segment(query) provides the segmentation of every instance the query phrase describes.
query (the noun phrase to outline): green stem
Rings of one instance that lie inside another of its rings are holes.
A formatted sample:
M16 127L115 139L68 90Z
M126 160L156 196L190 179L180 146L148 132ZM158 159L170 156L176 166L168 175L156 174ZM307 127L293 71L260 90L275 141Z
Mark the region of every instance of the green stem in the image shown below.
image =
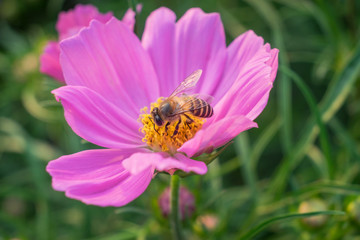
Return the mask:
M171 195L170 197L171 207L170 222L172 231L173 239L176 240L180 240L184 238L182 238L180 221L179 208L179 197L180 177L177 175L172 175L171 178L171 185L170 183L171 189Z

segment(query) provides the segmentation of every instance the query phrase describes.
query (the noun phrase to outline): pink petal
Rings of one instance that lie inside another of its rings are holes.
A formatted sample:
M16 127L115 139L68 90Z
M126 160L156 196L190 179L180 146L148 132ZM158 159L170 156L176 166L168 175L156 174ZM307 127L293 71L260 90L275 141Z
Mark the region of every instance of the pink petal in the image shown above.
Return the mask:
M77 86L65 86L54 90L52 92L56 97L62 103L66 120L76 134L90 142L103 147L112 148L127 148L140 146L144 145L141 140L142 136L139 131L140 125L136 119L132 118L125 112L117 107L94 91L85 87Z
M59 61L60 50L57 42L50 41L46 46L43 53L40 57L40 71L56 79L61 82L65 82L61 68Z
M77 5L74 10L71 10L67 12L63 12L59 14L59 18L57 23L57 27L59 34L59 39L62 40L66 38L70 37L76 34L83 28L89 26L91 20L95 19L105 24L112 16L111 12L104 14L99 13L96 7L89 5ZM59 60L60 50L57 42L49 42L42 55L40 60L41 64L40 71L52 77L61 82L65 82ZM126 13L123 19L124 22L132 31L135 23L135 14L130 8Z
M177 87L178 83L175 73L176 66L175 63L176 56L175 55L175 24L176 16L172 11L164 7L161 7L151 13L147 19L142 39L142 44L149 54L156 70L158 78L161 83L159 87L161 96L169 96L173 90Z
M251 30L249 30L238 37L228 46L227 51L227 56L226 67L224 73L222 82L216 90L213 95L215 99L220 99L226 94L228 90L232 85L238 77L240 71L243 69L247 62L251 60L259 50L259 49L263 47L264 42L263 38L259 37Z
M270 58L266 63L267 65L271 67L272 71L271 69L270 81L274 81L276 77L278 68L278 56L279 50L277 49L271 49L269 44L266 44L267 50L269 51L270 49Z
M136 13L130 8L127 10L122 19L122 22L125 23L133 32L134 28L136 19L136 14L139 14L142 10L142 4L138 3L140 4L137 4L135 8L136 8Z
M97 8L91 5L84 5L78 4L75 9L67 12L61 12L59 15L58 21L56 25L57 31L58 31L60 40L67 38L76 34L84 27L88 27L91 20L95 19L105 24L113 15L111 11L105 14L102 14L98 12Z
M122 19L122 22L128 26L130 30L134 31L133 30L135 25L135 20L136 14L130 7L125 13Z
M243 116L236 116L222 119L212 124L205 123L203 127L200 131L196 133L195 137L191 139L178 149L178 152L183 152L187 154L187 156L191 157L195 155L199 155L205 152L213 150L223 145L228 142L235 137L240 133L244 131L257 126L257 124L249 119Z
M267 44L258 49L258 50L243 66L242 68L237 71L237 75L235 80L232 84L230 89L228 89L226 93L214 107L214 117L209 121L217 121L225 117L234 116L245 116L253 121L261 112L267 103L269 92L271 90L276 71L274 68L277 63L276 59L277 51L270 51L270 46ZM270 61L272 65L269 65ZM235 78L235 75L231 76Z
M177 78L177 83L179 83L195 70L199 69L203 69L203 73L194 92L203 94L212 95L215 90L218 86L219 81L222 75L226 59L226 49L225 34L219 13L211 13L207 14L198 8L194 8L187 11L176 24L176 45L177 56L176 54L178 70L176 73Z
M47 167L47 170L52 177L53 186L56 190L65 192L68 197L80 200L85 203L102 206L122 206L130 202L142 194L149 184L152 178L153 173L153 169L149 168L145 169L138 174L134 175L128 172L122 165L123 160L133 154L135 150L98 149L94 150L83 151L75 154L64 156L50 162Z
M172 173L177 169L181 170L185 172L193 172L199 174L204 174L208 171L205 163L200 161L193 160L187 157L182 154L177 154L173 156L170 156L166 153L159 153L161 152L155 153L151 152L147 153L141 152L134 154L130 157L123 161L123 165L127 170L133 174L137 174L141 172L150 167L158 170L159 171L166 171Z
M137 36L133 34L125 24L114 18L110 19L105 25L95 20L91 23L89 28L82 30L79 35L73 37L62 41L60 45L61 51L60 59L67 85L76 85L85 86L97 92L109 101L121 108L134 118L138 118L141 108L156 100L159 96L159 89L157 77L147 52L143 49Z
M197 85L195 92L211 95L217 85L222 73L226 59L226 47L224 31L219 14L215 13L206 14L200 9L196 8L188 10L182 18L175 24L175 14L170 10L164 7L152 12L147 21L142 40L143 46L149 52L160 81L160 90L161 96L169 96L176 87L189 75L195 70L200 69L204 70L202 76Z
M269 96L270 91L272 87L272 84L271 87L267 88L263 94L261 94L262 96L256 103L252 108L247 114L247 116L251 119L255 119L263 110L267 104ZM268 44L265 46L268 46L271 54L270 59L265 63L272 68L271 69L270 77L269 81L272 82L275 80L277 72L278 66L278 54L279 50L277 49L271 49L270 51L270 47Z
M138 4L137 4L135 8L136 8L136 12L139 13L142 11L143 6L144 5L140 3Z

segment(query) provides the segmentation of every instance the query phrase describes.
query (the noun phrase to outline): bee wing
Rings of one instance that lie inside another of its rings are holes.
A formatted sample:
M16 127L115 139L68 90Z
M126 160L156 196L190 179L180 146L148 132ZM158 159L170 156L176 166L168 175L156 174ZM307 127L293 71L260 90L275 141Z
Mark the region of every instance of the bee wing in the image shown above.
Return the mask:
M190 95L190 97L201 99L208 103L209 104L211 104L214 98L214 97L211 96L206 94L192 94L194 95Z
M196 94L187 96L184 97L188 99L187 100L177 107L171 116L173 116L188 112L199 109L205 107L211 103L213 99L213 97L208 95L202 94ZM195 103L197 104L194 106L194 100L196 100L197 99L201 99L205 101L201 101Z
M203 70L199 69L197 70L196 70L192 73L180 83L180 84L173 92L170 96L169 98L176 96L177 96L190 90L196 86L196 84L200 78Z

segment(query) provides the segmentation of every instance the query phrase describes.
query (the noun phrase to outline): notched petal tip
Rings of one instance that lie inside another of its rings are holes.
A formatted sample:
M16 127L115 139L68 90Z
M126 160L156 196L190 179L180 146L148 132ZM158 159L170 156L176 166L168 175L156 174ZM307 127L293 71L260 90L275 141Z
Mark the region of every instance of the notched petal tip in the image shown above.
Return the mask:
M87 27L92 19L96 19L104 23L105 23L113 16L113 12L108 12L104 14L99 12L95 6L89 4L87 5L77 4L75 8L65 12L60 12L56 26L59 33L60 39L64 39L73 35L77 33L82 27Z
M125 23L119 20L115 17L111 16L109 20L106 23L102 22L97 19L91 19L88 25L83 27L76 33L71 36L64 39L59 42L60 54L62 55L64 51L65 48L69 45L70 45L75 41L73 40L82 42L81 38L83 37L86 38L85 34L87 33L85 32L93 31L93 29L97 29L97 30L101 29L105 25L109 25L118 24L118 26L124 27L128 29L127 23Z
M208 21L213 21L213 26L215 26L219 24L222 26L221 16L219 13L215 12L208 13L203 11L201 8L192 8L188 10L187 10L183 16L179 19L178 23L190 21L194 21L189 19L197 19L197 21L206 21L203 23L206 23Z
M215 18L215 24L219 24L218 23L222 24L221 17L221 15L220 14L216 12L212 12L208 13L203 11L202 9L197 7L198 8L192 8L186 11L185 13L179 20L193 17L200 18Z
M266 64L271 67L270 80L272 83L275 79L277 74L278 66L278 58L279 50L275 48L274 49L270 49L270 57Z
M197 7L193 7L195 8L191 8L187 10L183 16L188 15L186 14L193 15L214 15L214 16L216 15L220 17L220 14L216 12L208 13L204 12L201 8Z
M151 12L147 19L146 23L153 21L160 21L158 20L165 19L166 19L166 22L171 22L175 23L176 19L176 14L170 9L166 7L161 7L155 10L156 11ZM161 24L161 21L159 22L155 22L155 24L151 27L158 27L156 26L154 25L156 24Z

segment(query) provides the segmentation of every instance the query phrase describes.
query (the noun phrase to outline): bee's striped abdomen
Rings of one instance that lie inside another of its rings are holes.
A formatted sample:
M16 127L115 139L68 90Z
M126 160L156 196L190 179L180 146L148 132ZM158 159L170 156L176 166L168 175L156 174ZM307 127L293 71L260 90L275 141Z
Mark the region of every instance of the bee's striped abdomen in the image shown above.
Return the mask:
M213 114L213 108L205 101L201 99L194 98L191 102L191 108L190 110L193 115L198 117L207 118L211 117Z

